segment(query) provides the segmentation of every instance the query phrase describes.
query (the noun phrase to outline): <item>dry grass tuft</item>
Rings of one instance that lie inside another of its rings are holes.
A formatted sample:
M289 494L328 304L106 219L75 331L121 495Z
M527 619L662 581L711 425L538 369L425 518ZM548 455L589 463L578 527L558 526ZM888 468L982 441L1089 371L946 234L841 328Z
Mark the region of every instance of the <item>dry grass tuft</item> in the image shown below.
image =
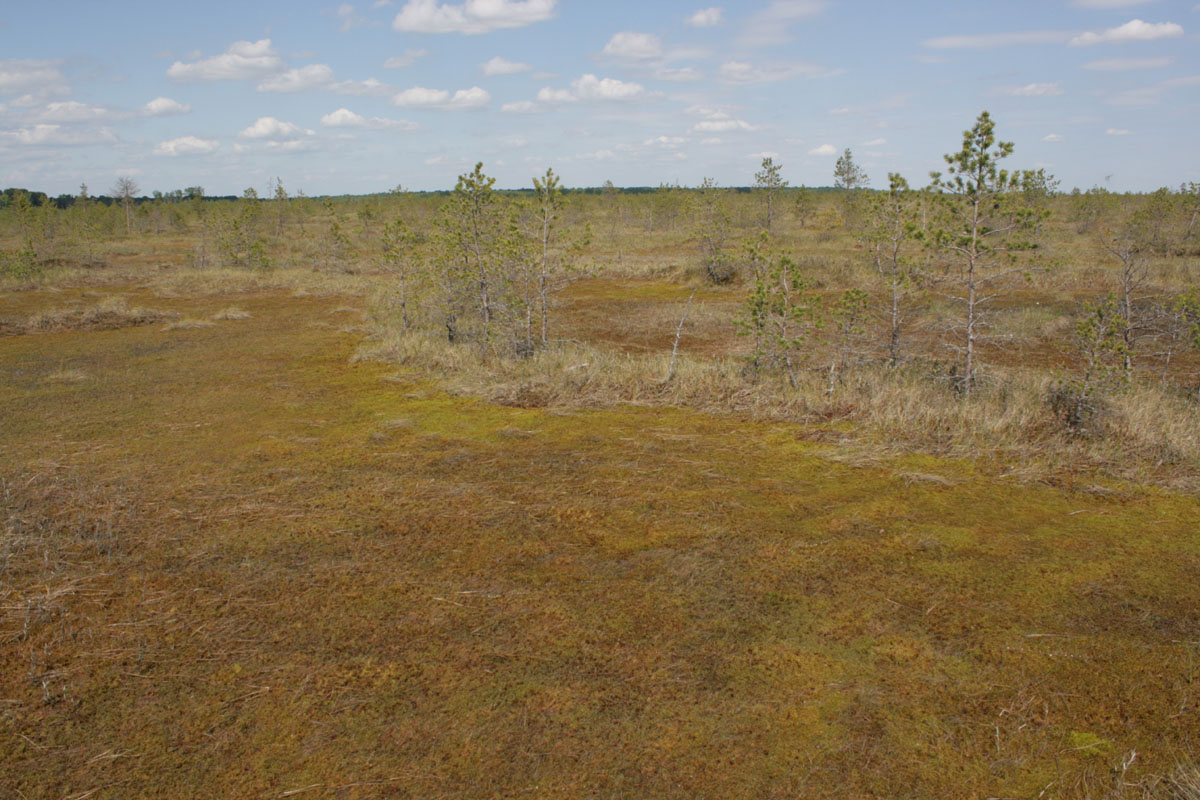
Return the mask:
M66 383L80 383L90 380L91 376L81 369L74 369L64 368L51 373L47 376L47 380L51 382Z
M36 313L22 321L0 324L0 333L18 334L49 333L76 330L108 330L152 324L179 316L171 312L161 311L130 306L125 298L118 296L108 296L91 306L49 310Z
M215 313L212 317L213 320L225 321L226 320L242 320L251 318L251 314L243 309L235 306L231 306Z
M164 326L163 331L186 330L192 330L215 327L215 323L209 320L194 318L184 318Z

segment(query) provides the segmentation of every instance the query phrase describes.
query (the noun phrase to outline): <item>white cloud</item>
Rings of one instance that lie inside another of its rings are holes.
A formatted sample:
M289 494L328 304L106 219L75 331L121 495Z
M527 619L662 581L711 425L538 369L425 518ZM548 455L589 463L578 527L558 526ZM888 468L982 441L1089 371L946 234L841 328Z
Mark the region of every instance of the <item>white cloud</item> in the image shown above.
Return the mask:
M322 64L313 64L299 68L295 68L271 77L259 83L256 88L259 92L290 93L313 91L328 91L338 94L357 96L382 96L392 93L392 87L374 78L358 81L350 80L336 81L334 72L329 66Z
M612 101L623 102L651 99L657 99L658 95L654 93L648 93L641 84L609 78L601 79L592 74L585 74L571 84L576 94L582 100Z
M537 99L539 102L552 104L571 103L578 102L579 98L568 90L564 89L555 89L548 87L544 87L537 92Z
M181 114L185 114L191 111L191 106L187 104L183 104L169 98L160 96L150 101L143 107L142 112L146 116L156 117L159 116L168 116Z
M1005 94L1012 96L1039 97L1056 96L1064 94L1064 90L1056 83L1031 83L1026 85L1018 87L1008 87L1002 90Z
M329 66L322 64L313 64L299 68L291 69L260 82L257 86L257 91L286 93L319 90L326 88L334 82L334 72Z
M491 100L490 94L478 86L457 90L453 95L447 90L414 87L402 91L393 96L392 102L395 106L438 110L464 110L481 108L489 104Z
M283 69L286 65L273 46L271 40L267 38L255 42L243 41L234 42L223 54L187 63L176 61L167 70L168 77L179 81L200 80L236 80L260 78Z
M712 7L697 11L685 19L685 24L695 27L705 28L719 26L723 21L723 9L719 7Z
M663 58L663 49L661 41L657 36L650 34L625 31L613 35L603 49L602 54L607 57L622 61L633 62L649 62Z
M876 138L863 143L863 146L868 147L877 147L882 146L887 144L887 140L884 138Z
M366 118L343 107L321 117L321 124L327 127L342 128L354 128L372 130L413 130L419 128L417 124L402 120L394 120L378 117Z
M693 132L702 133L712 133L738 131L752 131L757 129L756 126L742 120L734 119L712 119L701 121L695 124L692 129Z
M104 142L117 142L115 134L108 128L91 130L76 128L65 128L58 124L37 124L31 127L0 132L0 141L7 139L22 145L43 145L47 146L60 145L88 145Z
M661 135L660 136L645 140L643 144L649 147L658 147L669 150L674 150L680 145L690 141L684 137L673 137Z
M761 152L746 154L746 158L757 160L768 159L766 158L774 159L780 156L779 152L771 151L763 151Z
M102 107L90 105L76 101L50 102L33 117L40 122L65 123L94 122L114 116L110 110Z
M708 106L694 105L686 109L686 113L708 119L726 119L730 118L730 114L720 109Z
M1105 101L1109 104L1127 106L1154 105L1161 103L1166 93L1166 88L1162 85L1123 90L1112 95Z
M24 93L49 94L63 94L68 91L65 79L60 69L61 61L47 60L0 59L0 95L15 95Z
M826 156L830 156L838 154L837 148L830 144L823 144L808 151L809 155Z
M243 130L238 135L243 138L279 140L306 134L312 135L313 131L308 131L293 123L281 121L273 117L266 116L258 118L255 123Z
M747 21L745 26L738 38L738 43L744 46L762 47L787 43L791 39L789 28L795 22L818 15L826 7L825 0L773 0L766 8L753 14Z
M317 143L312 139L293 139L284 141L274 140L270 140L265 143L268 149L277 150L283 152L294 152L311 150L316 149Z
M807 62L791 62L757 66L741 61L729 61L722 64L718 71L718 77L722 82L740 84L762 83L783 80L800 76L810 76L830 74L830 70Z
M357 14L353 5L349 3L341 3L336 10L336 15L340 22L339 26L339 30L346 33L354 28L369 22L367 18Z
M1132 131L1125 129L1110 128L1106 130L1106 134L1110 136L1121 136L1130 135Z
M553 18L557 0L465 0L463 4L440 3L435 0L409 0L393 20L393 28L400 32L480 34L502 29L521 27Z
M389 57L382 66L389 69L410 67L420 59L428 55L430 51L423 49L409 49L404 51L401 55Z
M700 80L704 77L699 70L691 67L685 67L681 68L662 68L657 70L653 73L653 77L658 80L669 81L693 81Z
M532 101L526 101L507 102L501 106L500 111L504 113L538 113L544 109Z
M1150 0L1072 0L1072 5L1076 7L1098 9L1114 9L1139 5L1152 1Z
M1175 23L1147 23L1137 18L1123 25L1098 32L1086 32L1069 40L1069 46L1089 46L1104 43L1122 43L1136 41L1145 41L1182 36L1184 32L1182 27Z
M480 65L484 75L489 76L510 75L530 70L531 66L525 63L510 61L499 56L496 56Z
M1147 58L1120 58L1106 59L1088 62L1082 65L1084 69L1095 71L1125 71L1164 68L1171 63L1170 57L1149 57Z
M159 143L153 150L155 155L172 156L210 153L218 149L220 145L217 140L202 139L194 136L186 136Z
M955 35L930 38L921 42L922 46L938 49L983 49L1012 46L1040 44L1051 44L1067 42L1073 34L1067 31L1034 30L1030 31L983 34Z
M361 81L348 80L337 82L327 87L329 91L338 94L356 96L382 96L390 94L393 90L391 86L373 78L369 78Z
M479 87L472 87L468 89L457 90L450 101L450 107L454 109L466 109L481 108L488 105L491 100L491 95L486 91Z
M611 150L605 149L595 151L576 155L574 158L584 160L611 160L616 158L616 154Z
M1061 142L1064 138L1060 135L1055 133L1051 133L1043 137L1041 141L1050 143L1054 143Z

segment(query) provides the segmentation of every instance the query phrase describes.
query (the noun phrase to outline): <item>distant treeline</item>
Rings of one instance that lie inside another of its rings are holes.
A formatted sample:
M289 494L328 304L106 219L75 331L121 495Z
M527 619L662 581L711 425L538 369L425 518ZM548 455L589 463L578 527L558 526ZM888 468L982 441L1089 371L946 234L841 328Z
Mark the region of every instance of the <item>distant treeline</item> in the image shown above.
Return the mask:
M151 194L130 198L135 205L154 202L175 203L191 200L199 200L215 202L245 200L246 195L207 195L203 187L195 186L166 192L156 191ZM34 208L50 204L60 209L69 208L81 199L82 195L60 194L53 197L44 192L16 187L9 187L0 192L0 210L13 204L18 193L24 193ZM612 185L595 187L563 188L563 194L588 195L601 195L610 194L631 196L648 195L664 191L692 189L675 183L658 186L617 187ZM804 191L817 195L835 194L846 190L838 187L800 187L784 187L780 192L788 194ZM386 197L390 192L379 192L359 195L314 195L314 199L354 200ZM431 190L427 191L407 191L411 196L448 197L454 194L452 190ZM121 203L120 198L104 195L87 195L88 200L108 206ZM533 188L495 190L499 194L509 196L525 196L534 194ZM755 186L729 186L725 190L738 194L750 194L757 190ZM1111 194L1135 196L1152 193L1131 192ZM1086 193L1077 188L1062 194L1077 194ZM863 187L862 192L884 191ZM265 202L273 198L261 197L256 199Z

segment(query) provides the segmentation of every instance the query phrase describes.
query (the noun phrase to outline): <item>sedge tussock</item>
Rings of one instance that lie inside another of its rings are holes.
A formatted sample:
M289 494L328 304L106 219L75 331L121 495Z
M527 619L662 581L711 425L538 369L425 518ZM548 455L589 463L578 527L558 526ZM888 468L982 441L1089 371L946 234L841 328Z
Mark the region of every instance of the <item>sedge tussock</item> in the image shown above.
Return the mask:
M186 318L170 323L163 328L164 331L185 330L192 330L215 327L215 323L210 320L191 318Z

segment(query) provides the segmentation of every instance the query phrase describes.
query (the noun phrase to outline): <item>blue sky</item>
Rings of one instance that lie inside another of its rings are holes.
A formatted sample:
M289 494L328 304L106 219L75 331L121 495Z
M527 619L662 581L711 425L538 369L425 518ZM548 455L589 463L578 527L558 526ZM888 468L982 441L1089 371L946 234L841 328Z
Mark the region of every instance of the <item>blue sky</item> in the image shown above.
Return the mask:
M1068 186L1147 190L1200 178L1200 6L1193 0L1068 0L906 3L877 0L759 0L753 2L584 0L364 0L354 3L254 2L45 2L6 4L0 19L0 185L74 194L82 181L101 194L121 175L133 176L145 193L199 184L211 194L237 194L250 185L264 193L273 179L311 194L447 188L477 161L506 188L522 187L552 166L568 186L694 184L709 176L723 185L747 185L765 154L774 158L791 184L829 185L836 156L848 146L878 187L896 170L920 186L983 108L992 111L1001 137L1016 142L1012 167L1044 167Z

